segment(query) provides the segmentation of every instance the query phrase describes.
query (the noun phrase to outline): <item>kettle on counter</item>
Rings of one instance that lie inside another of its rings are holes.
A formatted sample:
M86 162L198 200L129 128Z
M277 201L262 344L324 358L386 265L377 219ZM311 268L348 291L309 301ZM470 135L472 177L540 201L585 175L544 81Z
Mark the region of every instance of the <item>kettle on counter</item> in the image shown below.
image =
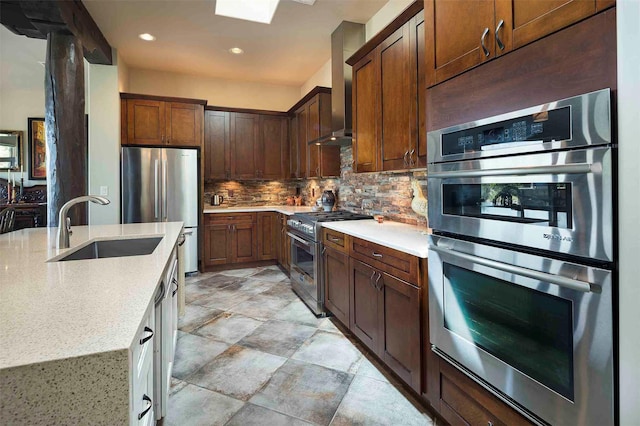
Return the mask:
M211 200L211 205L214 206L219 206L223 203L224 199L223 196L219 195L215 194L217 195L212 195Z

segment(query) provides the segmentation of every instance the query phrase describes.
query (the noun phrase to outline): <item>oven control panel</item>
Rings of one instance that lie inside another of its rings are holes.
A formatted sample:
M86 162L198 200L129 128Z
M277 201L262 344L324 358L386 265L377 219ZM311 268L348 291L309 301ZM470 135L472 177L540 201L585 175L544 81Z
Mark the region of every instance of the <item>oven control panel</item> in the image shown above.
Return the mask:
M305 223L299 220L290 219L286 222L289 227L294 229L302 233L310 235L314 235L315 233L315 229L314 225L307 223Z

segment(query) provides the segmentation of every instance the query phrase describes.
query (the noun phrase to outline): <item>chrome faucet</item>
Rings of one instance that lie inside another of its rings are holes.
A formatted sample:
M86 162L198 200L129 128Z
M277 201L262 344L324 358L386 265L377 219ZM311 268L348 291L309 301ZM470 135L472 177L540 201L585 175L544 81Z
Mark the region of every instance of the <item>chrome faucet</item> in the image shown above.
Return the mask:
M65 203L61 208L59 213L57 247L58 249L69 248L69 236L71 233L71 229L70 220L67 216L69 209L76 204L89 201L101 205L106 205L110 203L110 200L106 198L98 196L87 195L74 198Z

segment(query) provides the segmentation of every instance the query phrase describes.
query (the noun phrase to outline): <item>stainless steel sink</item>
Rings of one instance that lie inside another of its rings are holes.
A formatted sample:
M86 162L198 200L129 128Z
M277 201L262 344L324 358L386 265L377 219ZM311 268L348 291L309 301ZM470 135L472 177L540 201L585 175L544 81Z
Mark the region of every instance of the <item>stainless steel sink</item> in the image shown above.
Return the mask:
M145 238L139 238L95 241L57 260L58 261L84 260L89 259L146 255L153 253L153 252L162 239L162 237L149 237Z

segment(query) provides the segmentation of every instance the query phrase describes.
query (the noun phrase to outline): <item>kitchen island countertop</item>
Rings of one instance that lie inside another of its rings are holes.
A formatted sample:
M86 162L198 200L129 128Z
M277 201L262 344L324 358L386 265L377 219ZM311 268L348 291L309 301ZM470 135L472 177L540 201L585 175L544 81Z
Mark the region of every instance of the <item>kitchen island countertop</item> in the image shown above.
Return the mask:
M422 258L428 258L428 246L426 228L393 221L386 221L379 223L375 220L357 220L351 221L322 222L322 226L352 236L410 254Z
M153 302L154 295L183 226L181 222L115 225L74 226L70 249L56 250L55 245L57 228L31 228L0 235L0 370L15 367L126 349L130 347L147 310ZM145 236L164 236L151 255L58 262L47 261L92 239L115 239Z

